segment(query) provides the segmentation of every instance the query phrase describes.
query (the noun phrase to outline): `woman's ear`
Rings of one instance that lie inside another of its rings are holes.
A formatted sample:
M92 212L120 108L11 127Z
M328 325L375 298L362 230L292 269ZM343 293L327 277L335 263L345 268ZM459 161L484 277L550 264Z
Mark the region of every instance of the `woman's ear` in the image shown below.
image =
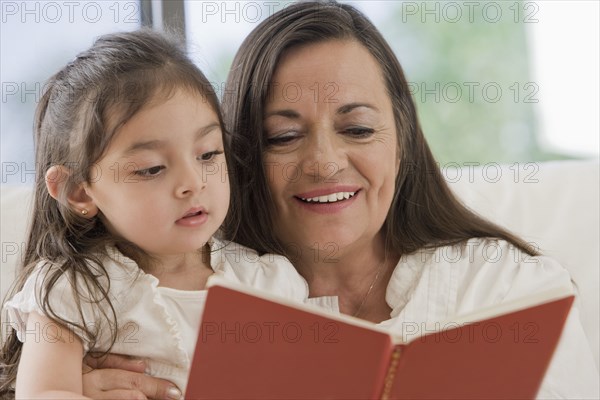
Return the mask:
M50 196L80 215L85 218L91 218L98 214L98 209L93 200L87 193L85 189L84 183L77 184L66 193L66 205L61 195L68 187L68 178L72 172L67 168L60 165L55 165L46 170L45 180L47 189Z

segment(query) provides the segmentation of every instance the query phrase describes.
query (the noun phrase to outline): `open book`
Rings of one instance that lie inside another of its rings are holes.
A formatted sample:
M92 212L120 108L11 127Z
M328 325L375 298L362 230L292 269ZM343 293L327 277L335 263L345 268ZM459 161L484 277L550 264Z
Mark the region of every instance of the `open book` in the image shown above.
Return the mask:
M513 398L524 399L535 397L558 342L574 297L570 288L557 288L437 324L439 330L404 340L371 323L347 316L331 314L309 306L282 299L214 277L209 280L208 294L185 397L189 400L204 399L455 399Z

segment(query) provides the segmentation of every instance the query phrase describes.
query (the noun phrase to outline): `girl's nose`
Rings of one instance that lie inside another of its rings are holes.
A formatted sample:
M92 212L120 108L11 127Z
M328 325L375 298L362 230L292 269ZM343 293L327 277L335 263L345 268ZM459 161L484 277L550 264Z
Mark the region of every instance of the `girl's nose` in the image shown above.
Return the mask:
M177 175L177 182L175 190L175 195L178 197L185 197L202 191L207 185L207 176L203 173L201 165L195 165L190 163L181 167L178 171L174 171Z

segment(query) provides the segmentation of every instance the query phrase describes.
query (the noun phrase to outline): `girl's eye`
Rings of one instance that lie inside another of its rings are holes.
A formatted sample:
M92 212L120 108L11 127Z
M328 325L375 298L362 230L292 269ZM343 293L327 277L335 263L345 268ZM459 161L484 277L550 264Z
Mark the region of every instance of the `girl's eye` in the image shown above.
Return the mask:
M215 156L222 154L223 154L223 151L221 150L217 150L205 153L204 153L199 156L199 159L202 161L208 161L212 160Z
M268 146L283 146L291 143L300 137L300 133L293 131L292 132L288 132L267 138L266 140Z
M371 136L375 131L374 129L362 127L349 127L351 128L347 128L342 132L345 134L351 136L355 138L367 138Z
M153 177L158 176L161 172L161 171L167 167L163 166L154 166L152 167L135 171L134 173L139 176L146 177Z

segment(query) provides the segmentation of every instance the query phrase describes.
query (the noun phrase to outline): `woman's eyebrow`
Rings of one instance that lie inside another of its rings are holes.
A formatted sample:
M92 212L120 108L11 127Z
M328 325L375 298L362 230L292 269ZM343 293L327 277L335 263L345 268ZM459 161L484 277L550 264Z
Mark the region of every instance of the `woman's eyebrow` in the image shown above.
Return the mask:
M280 116L292 119L296 119L300 118L300 117L299 113L290 109L285 109L281 110L277 110L265 113L265 119L270 117L273 116Z
M379 109L375 106L371 104L367 103L361 103L358 102L346 104L340 107L336 110L336 114L340 115L349 113L358 108L364 107L370 109L379 113ZM293 110L289 109L285 109L281 110L278 110L267 112L264 119L274 116L280 116L292 119L296 119L300 118L299 113Z
M357 108L361 108L362 107L374 110L374 111L379 112L379 109L375 106L371 104L367 103L361 103L355 102L357 103L352 103L346 104L342 106L337 109L336 114L345 114L349 113Z

